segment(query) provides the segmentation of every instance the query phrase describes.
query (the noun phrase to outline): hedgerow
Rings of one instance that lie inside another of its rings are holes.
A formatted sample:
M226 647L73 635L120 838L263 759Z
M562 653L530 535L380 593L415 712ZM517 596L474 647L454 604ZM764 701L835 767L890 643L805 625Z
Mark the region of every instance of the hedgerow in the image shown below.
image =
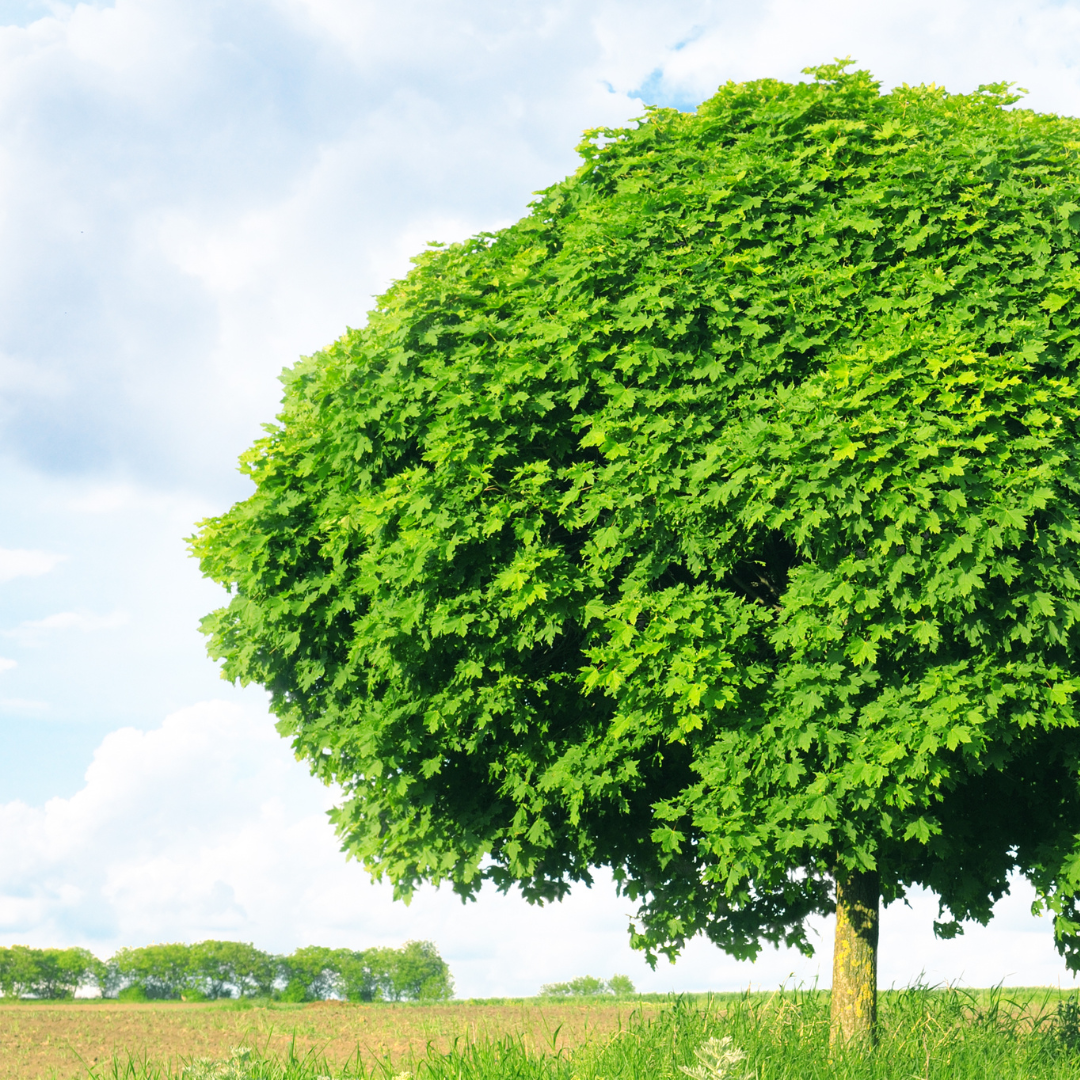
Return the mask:
M297 1002L336 998L358 1001L441 1000L453 997L453 982L447 965L432 942L410 941L400 948L371 948L359 951L312 946L300 948L287 956L269 954L243 942L208 940L192 944L172 943L122 949L105 962L83 948L34 948L22 945L0 948L0 990L6 998L64 999L73 997L77 991L99 989L103 996L131 1000L212 1000L220 998L262 996Z

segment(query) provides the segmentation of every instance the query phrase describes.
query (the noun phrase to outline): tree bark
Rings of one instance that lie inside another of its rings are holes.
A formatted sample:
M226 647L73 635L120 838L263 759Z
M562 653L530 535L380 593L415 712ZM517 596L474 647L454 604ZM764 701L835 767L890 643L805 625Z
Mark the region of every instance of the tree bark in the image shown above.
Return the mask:
M861 1041L874 1045L877 1038L877 958L879 923L880 881L877 872L850 871L837 873L836 918L831 1005L830 1041L834 1044Z

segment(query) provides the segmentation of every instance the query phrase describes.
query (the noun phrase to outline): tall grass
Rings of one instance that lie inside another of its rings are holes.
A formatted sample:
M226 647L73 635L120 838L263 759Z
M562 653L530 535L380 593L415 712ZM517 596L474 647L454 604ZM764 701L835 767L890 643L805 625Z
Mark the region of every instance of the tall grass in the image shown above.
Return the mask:
M118 1059L87 1071L95 1080L430 1080L685 1080L688 1074L703 1080L988 1080L1080 1080L1080 1000L1053 993L1009 995L999 990L976 992L920 987L881 995L881 1036L878 1046L829 1049L829 993L794 991L707 1000L673 999L667 1008L634 1013L614 1034L569 1050L558 1048L556 1031L548 1048L529 1048L520 1037L457 1042L448 1053L432 1048L408 1058L364 1063L359 1052L348 1064L333 1067L317 1053L270 1055L248 1048L221 1062L193 1061L163 1065L148 1060Z

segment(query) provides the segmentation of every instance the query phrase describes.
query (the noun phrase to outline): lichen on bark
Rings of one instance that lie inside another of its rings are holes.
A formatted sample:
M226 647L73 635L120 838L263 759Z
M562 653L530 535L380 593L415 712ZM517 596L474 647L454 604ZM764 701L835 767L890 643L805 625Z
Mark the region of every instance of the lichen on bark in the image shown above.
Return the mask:
M880 881L876 871L851 871L837 876L836 897L836 924L834 950L830 1036L832 1043L858 1041L875 1042L877 1031L877 958L879 927Z

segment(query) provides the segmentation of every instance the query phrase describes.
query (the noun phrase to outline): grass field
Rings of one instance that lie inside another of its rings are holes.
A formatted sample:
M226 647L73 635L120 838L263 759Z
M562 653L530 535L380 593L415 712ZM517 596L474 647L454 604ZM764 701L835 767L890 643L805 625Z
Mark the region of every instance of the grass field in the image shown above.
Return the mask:
M0 1080L121 1080L318 1080L359 1077L380 1080L540 1080L685 1080L681 1066L696 1068L699 1080L1060 1080L1080 1080L1080 1012L1075 997L1052 991L959 991L916 989L882 994L882 1039L877 1049L831 1053L828 1044L828 995L824 992L730 995L672 1000L464 1002L434 1005L122 1004L114 1002L16 1003L0 1006ZM721 1055L738 1048L746 1057L717 1069L702 1048L727 1036Z

